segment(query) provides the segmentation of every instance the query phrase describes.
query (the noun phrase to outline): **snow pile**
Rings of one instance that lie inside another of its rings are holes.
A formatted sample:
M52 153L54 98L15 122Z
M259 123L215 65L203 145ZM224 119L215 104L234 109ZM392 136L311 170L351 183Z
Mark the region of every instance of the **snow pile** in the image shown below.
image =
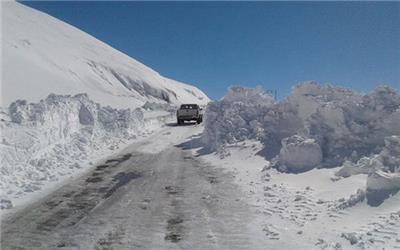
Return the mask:
M220 150L224 145L233 143L247 139L260 139L263 135L263 131L262 126L256 118L259 114L260 110L263 110L273 103L273 99L269 95L265 94L261 88L254 89L241 87L231 87L229 90L227 95L220 101L212 102L207 106L205 124L205 129L202 136L202 140L205 147L211 151Z
M379 205L387 198L392 195L397 193L400 189L400 136L392 136L384 138L385 145L380 153L369 157L363 157L355 163L348 161L345 162L343 166L335 175L342 177L348 177L357 174L368 174L367 185L367 200L369 205Z
M50 94L46 99L36 103L29 103L24 100L19 100L12 103L6 111L2 112L1 129L2 133L1 150L2 154L1 163L0 187L3 193L1 198L7 200L21 197L28 192L40 190L42 186L50 182L58 181L64 177L75 172L83 167L90 165L88 161L97 159L107 154L140 135L144 135L159 127L170 117L170 113L164 111L164 117L158 114L157 118L147 118L143 108L129 109L116 109L109 107L103 107L89 99L86 94L79 94L74 96ZM7 201L3 203L9 207Z
M46 97L49 93L64 94L72 94L87 93L92 101L118 108L134 108L142 106L147 101L153 102L178 104L187 102L191 103L206 104L209 100L205 94L196 87L166 78L150 68L80 30L48 15L13 1L2 2L2 58L4 63L2 67L2 108L20 98L31 102L37 102Z
M392 195L396 194L400 189L400 173L388 173L380 170L373 172L368 176L367 183L367 194L366 192L368 204L374 206L378 206L383 203L383 201Z
M286 138L282 140L282 147L278 156L274 160L273 165L279 166L279 169L284 172L288 171L291 172L303 172L312 169L316 167L321 163L322 159L322 152L320 147L314 139L305 138L298 135L293 135L293 136Z
M344 163L342 168L335 174L338 176L343 177L347 177L356 174L368 174L380 169L381 169L387 172L400 172L400 136L389 136L384 138L385 145L380 153L378 154L367 157L363 157L355 163L348 161Z
M385 146L378 156L381 162L383 163L385 170L392 172L396 172L400 173L400 136L391 136L389 137L385 137ZM399 122L398 125L400 124Z
M165 78L155 71L80 30L50 16L16 2L10 1L1 4L3 29L2 36L2 70L1 125L2 138L0 146L2 155L0 172L1 207L8 208L13 205L8 201L19 198L30 192L41 189L49 183L54 183L73 173L77 173L84 166L88 166L89 162L105 156L124 144L140 135L144 135L161 126L179 103L196 103L204 105L209 101L208 97L196 87Z
M370 93L365 95L341 88L328 85L320 85L314 82L308 82L296 86L288 97L281 101L276 103L260 89L250 89L238 87L231 88L226 97L209 105L205 115L205 130L202 137L203 144L211 151L223 149L225 145L239 142L248 139L256 139L262 142L265 148L259 153L270 160L274 158L275 167L292 171L305 171L317 166L326 167L333 167L340 166L346 161L355 162L363 157L379 153L385 147L385 137L400 134L400 96L396 91L386 86L379 87Z

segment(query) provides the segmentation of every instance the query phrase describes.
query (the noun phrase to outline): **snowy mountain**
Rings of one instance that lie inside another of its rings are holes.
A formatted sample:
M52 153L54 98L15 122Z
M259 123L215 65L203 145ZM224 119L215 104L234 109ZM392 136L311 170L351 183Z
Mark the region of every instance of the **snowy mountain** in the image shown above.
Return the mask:
M3 53L2 106L5 107L17 99L25 99L29 101L38 101L46 97L49 93L62 94L70 94L87 93L90 99L98 103L118 108L135 108L142 105L147 101L176 104L184 102L207 103L209 100L205 94L195 87L166 78L144 65L84 32L53 17L15 2L3 2L2 7L2 18L3 26L2 49Z

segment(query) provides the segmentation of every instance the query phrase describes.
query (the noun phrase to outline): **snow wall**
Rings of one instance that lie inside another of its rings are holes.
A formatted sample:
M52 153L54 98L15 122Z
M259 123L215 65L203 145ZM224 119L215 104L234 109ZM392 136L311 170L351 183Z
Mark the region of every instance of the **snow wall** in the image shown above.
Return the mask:
M228 93L223 99L210 103L205 114L205 130L202 137L203 145L213 152L223 149L224 145L238 142L248 139L255 139L263 142L264 148L261 154L270 160L274 160L277 166L285 165L295 171L295 165L300 165L305 170L315 167L334 167L342 165L346 160L355 162L364 156L380 153L385 147L385 138L391 136L400 134L400 95L393 89L386 86L381 86L368 94L361 94L350 90L328 85L320 85L314 82L308 82L297 85L289 96L282 101L276 102L260 88L253 89L240 87L231 87ZM302 154L304 158L310 158L309 162L303 159L297 164L294 159L289 159L294 154Z
M347 177L354 174L369 174L367 188L367 195L377 193L377 190L385 189L385 193L394 193L400 189L400 95L393 89L387 86L379 86L369 94L364 94L331 85L321 85L315 82L305 82L294 87L290 95L281 101L275 101L259 87L255 88L231 87L225 97L208 105L205 115L205 129L201 139L206 152L224 152L225 146L249 139L261 141L264 149L258 153L271 162L272 166L283 172L299 173L316 168L327 168L343 166L336 174L340 177ZM378 170L391 174L379 174Z
M37 103L28 103L23 100L14 101L8 109L2 110L0 123L2 135L1 148L0 186L2 202L8 206L9 199L22 197L27 193L39 190L48 183L57 181L78 171L82 168L90 166L91 161L99 159L103 156L109 154L138 136L148 133L164 124L166 119L170 118L173 108L166 105L147 103L141 108L133 109L116 109L109 107L103 107L89 99L86 94L70 95L51 95ZM154 111L156 115L151 118L145 118Z

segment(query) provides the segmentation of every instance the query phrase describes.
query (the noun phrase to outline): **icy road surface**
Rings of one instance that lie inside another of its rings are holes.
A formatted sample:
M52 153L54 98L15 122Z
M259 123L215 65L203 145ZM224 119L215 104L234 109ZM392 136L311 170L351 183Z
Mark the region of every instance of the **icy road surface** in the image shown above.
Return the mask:
M252 214L251 209L243 199L242 192L234 182L231 174L206 164L192 155L191 151L185 151L175 145L179 144L202 130L201 126L195 125L178 127L171 125L149 138L132 145L121 153L104 161L82 176L34 204L3 219L1 237L2 249L182 249L257 249L254 238L257 234L252 231Z

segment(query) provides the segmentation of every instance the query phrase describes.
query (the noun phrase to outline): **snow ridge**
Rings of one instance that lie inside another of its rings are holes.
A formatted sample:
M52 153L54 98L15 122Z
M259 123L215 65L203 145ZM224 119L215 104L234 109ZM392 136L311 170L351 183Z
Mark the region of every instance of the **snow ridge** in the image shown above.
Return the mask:
M289 167L299 166L299 171L304 171L317 166L330 167L340 166L347 160L355 162L364 156L368 156L379 153L385 147L385 138L395 135L400 135L400 104L400 96L395 90L385 86L378 87L371 93L364 95L348 90L329 85L323 86L313 82L308 82L296 86L288 97L278 102L273 102L272 98L264 95L262 89L231 88L226 97L209 105L205 115L205 130L202 137L203 144L211 150L219 150L227 144L235 143L249 139L257 139L263 143L264 149L260 153L268 159L280 156L279 160L275 161L278 167L282 165ZM303 160L307 159L312 160L311 164L303 162L295 162L287 157L296 152L303 155ZM248 92L258 92L249 96ZM290 153L285 152L290 149Z
M93 161L108 154L140 136L146 135L164 124L165 120L170 117L171 113L157 109L158 105L146 104L146 110L142 108L130 109L116 109L108 106L104 107L92 101L86 94L71 95L59 95L51 94L45 99L37 103L29 103L25 100L18 100L12 103L7 110L2 111L2 120L0 124L2 133L2 141L0 145L2 154L0 172L0 187L3 192L1 198L5 200L13 199L22 197L28 193L36 191L50 183L55 182L82 170L90 164L89 160ZM152 112L158 112L155 118L146 118ZM152 107L153 111L148 108Z
M400 95L393 89L387 86L380 86L370 93L362 94L349 90L329 85L320 85L315 82L307 82L297 85L288 97L276 103L259 88L253 89L238 87L231 88L228 93L222 100L210 103L205 114L205 129L201 138L204 151L216 151L223 155L227 154L226 150L229 146L241 143L247 140L255 140L261 142L264 147L257 153L270 161L270 166L282 172L299 173L311 170L315 168L326 168L341 167L333 178L345 178L359 174L369 174L365 194L368 204L372 206L378 206L400 190L400 125ZM362 200L363 193L351 198L355 201Z

